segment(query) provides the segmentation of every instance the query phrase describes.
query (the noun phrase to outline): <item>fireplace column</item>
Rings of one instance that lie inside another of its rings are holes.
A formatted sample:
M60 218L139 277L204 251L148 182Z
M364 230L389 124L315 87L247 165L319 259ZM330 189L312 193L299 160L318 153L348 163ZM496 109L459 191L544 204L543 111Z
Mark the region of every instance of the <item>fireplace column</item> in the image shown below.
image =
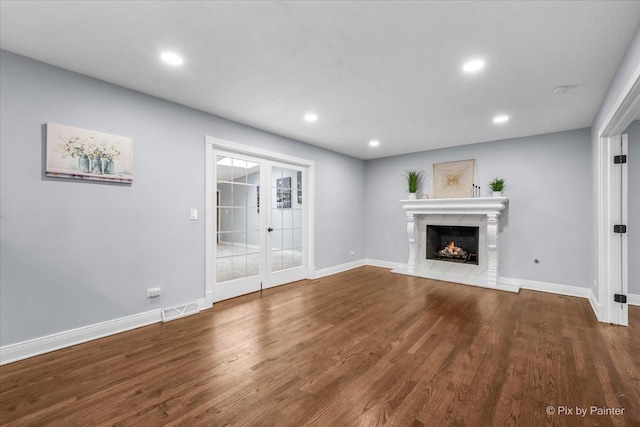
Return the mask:
M498 245L499 241L498 230L498 220L499 214L493 213L488 213L487 216L487 283L488 285L497 287L499 274L499 256Z
M416 238L415 215L411 213L407 213L407 232L409 244L409 257L408 261L407 270L409 273L413 273L415 269L416 259Z

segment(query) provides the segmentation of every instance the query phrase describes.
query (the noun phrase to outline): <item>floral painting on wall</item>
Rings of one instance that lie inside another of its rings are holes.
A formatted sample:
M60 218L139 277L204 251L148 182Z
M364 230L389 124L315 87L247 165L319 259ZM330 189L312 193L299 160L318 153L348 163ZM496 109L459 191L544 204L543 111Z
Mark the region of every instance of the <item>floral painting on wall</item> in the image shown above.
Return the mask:
M127 137L119 136L53 123L47 123L46 138L46 163L45 172L47 176L63 178L67 178L125 183L131 183L133 179L133 164L132 139Z

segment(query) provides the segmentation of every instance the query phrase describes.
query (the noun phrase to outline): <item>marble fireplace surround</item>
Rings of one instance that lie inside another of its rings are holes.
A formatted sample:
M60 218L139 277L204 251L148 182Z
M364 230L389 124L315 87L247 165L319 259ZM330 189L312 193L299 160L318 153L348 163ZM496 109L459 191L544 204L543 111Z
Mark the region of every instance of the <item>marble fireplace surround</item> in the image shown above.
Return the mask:
M407 233L409 245L409 257L406 269L394 269L394 273L409 275L513 292L519 292L519 285L499 283L499 241L500 233L499 218L508 205L508 197L484 197L482 198L434 199L400 200L407 217ZM478 265L450 262L426 258L426 233L427 225L460 226L468 226L479 227L479 236Z

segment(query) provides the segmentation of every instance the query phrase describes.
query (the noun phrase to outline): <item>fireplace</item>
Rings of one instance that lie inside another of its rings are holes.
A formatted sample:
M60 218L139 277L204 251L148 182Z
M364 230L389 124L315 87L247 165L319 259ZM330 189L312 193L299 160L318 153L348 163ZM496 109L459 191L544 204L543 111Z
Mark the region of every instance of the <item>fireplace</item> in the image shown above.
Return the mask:
M478 265L479 241L479 227L460 226L426 225L426 259Z
M396 268L392 272L431 279L515 292L519 291L519 285L499 282L499 237L501 233L500 218L508 206L508 199L504 197L477 197L475 198L443 199L423 199L401 200L407 221L407 234L409 250L406 268ZM467 261L444 262L438 253L453 240L455 247L460 247L470 254L478 254ZM474 230L467 235L442 236L435 242L427 238L429 226L438 227L446 233L455 227L470 228ZM463 240L468 237L475 237L476 242L470 249Z

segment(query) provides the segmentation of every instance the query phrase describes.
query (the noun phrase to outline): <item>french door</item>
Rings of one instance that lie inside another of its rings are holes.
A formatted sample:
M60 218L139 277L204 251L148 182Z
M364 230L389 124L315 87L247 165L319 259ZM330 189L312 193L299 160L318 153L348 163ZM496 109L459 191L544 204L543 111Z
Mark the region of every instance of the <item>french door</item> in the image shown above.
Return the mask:
M305 196L307 169L301 166L211 148L213 160L213 173L208 173L208 179L214 178L215 186L207 185L208 191L215 187L215 218L207 223L215 223L215 239L207 238L208 253L215 261L208 260L208 265L213 264L215 275L213 289L213 301L218 301L294 281L307 277Z

